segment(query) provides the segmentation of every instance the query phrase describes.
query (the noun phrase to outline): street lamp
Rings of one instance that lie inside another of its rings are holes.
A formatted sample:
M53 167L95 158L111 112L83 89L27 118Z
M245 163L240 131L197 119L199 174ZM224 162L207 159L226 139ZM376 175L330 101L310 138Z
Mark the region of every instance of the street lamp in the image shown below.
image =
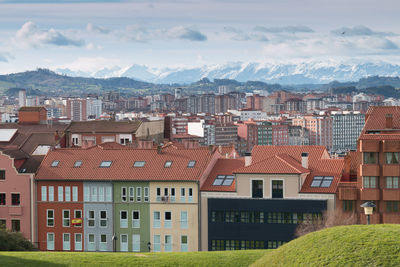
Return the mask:
M116 252L116 241L118 240L118 236L117 238L116 234L113 234L112 238L113 242L113 252Z
M364 212L367 217L367 225L371 224L370 223L370 215L374 214L373 213L373 208L377 207L376 206L373 202L369 201L364 203L360 206L364 208Z

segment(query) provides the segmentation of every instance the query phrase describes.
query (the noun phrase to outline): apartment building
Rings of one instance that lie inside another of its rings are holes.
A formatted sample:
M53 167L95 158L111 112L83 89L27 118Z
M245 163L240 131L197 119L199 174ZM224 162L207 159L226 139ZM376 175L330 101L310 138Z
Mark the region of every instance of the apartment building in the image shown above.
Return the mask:
M328 149L332 149L332 118L328 116L305 116L301 117L297 117L292 120L292 124L296 126L301 126L309 131L310 145L317 145L324 146Z
M357 141L364 126L365 120L365 114L358 112L351 112L345 111L341 113L332 113L332 151L342 151L357 150Z

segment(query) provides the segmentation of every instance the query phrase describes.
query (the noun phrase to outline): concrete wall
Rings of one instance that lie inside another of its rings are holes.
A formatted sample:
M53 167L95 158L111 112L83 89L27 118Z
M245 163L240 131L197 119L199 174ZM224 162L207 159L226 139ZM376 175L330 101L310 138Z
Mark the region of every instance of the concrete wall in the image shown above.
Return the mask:
M156 142L162 142L164 137L164 120L158 120L156 121L142 122L136 132L136 139L143 140L151 140L155 139Z

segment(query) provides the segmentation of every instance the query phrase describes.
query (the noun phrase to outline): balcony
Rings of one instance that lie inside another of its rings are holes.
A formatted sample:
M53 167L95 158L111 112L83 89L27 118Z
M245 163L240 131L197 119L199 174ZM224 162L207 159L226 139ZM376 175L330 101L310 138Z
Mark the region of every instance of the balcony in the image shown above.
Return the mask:
M384 140L383 143L383 151L386 152L395 152L400 151L400 141L394 140Z
M400 217L399 213L383 213L382 216L382 223L389 224L399 224L400 222Z
M363 200L379 200L380 198L380 189L366 188L362 188L360 191L360 199Z
M382 192L382 199L385 201L400 201L400 189L383 189Z
M360 140L360 152L379 152L379 140Z
M357 200L358 190L357 188L349 187L341 187L339 184L339 200ZM355 183L351 183L354 184L355 186Z
M382 166L383 172L383 176L398 176L400 172L400 165L396 164L387 164Z
M20 206L10 206L9 205L8 210L9 215L18 216L22 215L22 207Z
M379 165L377 164L364 164L360 165L360 176L379 176Z

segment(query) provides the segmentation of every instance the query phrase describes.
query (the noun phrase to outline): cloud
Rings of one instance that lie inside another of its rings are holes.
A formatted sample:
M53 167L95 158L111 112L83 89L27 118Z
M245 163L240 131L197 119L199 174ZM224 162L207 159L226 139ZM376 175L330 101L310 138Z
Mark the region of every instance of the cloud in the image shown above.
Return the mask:
M347 36L391 36L395 35L394 33L373 31L373 30L365 26L359 25L361 26L355 26L352 28L344 27L337 29L331 31L332 34L342 36L340 35Z
M0 62L8 62L9 60L15 58L12 55L6 52L0 52Z
M52 28L48 30L43 30L39 29L35 23L29 21L24 24L17 32L15 36L15 42L22 46L28 46L37 47L46 45L65 46L75 46L79 47L84 45L84 41L81 39L73 39L68 37L59 31Z
M255 26L253 29L254 31L268 33L312 33L315 31L314 30L306 26L295 26L275 27L269 27L259 26Z
M124 38L131 41L140 42L147 42L153 40L164 40L179 39L193 41L207 41L207 36L198 30L193 27L178 26L168 29L148 29L142 26L136 25L128 25L124 33Z
M104 34L108 34L110 31L109 29L96 25L92 24L93 23L88 23L86 27L86 31L88 32Z
M266 35L258 33L251 32L247 33L237 28L231 26L228 26L224 27L224 32L229 34L231 35L230 38L231 40L240 41L252 41L265 42L269 41L269 40Z

